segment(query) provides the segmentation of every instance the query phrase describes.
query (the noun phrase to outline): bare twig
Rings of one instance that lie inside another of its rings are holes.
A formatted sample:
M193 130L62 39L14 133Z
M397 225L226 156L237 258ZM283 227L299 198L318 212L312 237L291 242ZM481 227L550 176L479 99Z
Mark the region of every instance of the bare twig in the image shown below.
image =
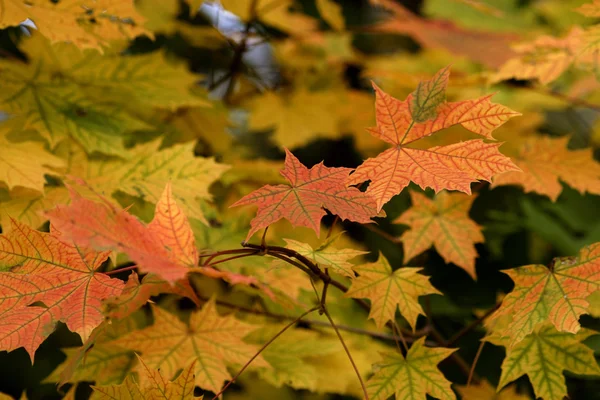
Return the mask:
M468 325L464 327L458 332L451 337L447 342L447 346L451 346L457 342L461 338L481 324L486 319L498 309L501 303L498 303L484 314L480 317L473 321Z
M470 370L469 373L467 381L467 387L470 386L474 373L475 368L484 346L486 342L482 340L478 349L474 359Z

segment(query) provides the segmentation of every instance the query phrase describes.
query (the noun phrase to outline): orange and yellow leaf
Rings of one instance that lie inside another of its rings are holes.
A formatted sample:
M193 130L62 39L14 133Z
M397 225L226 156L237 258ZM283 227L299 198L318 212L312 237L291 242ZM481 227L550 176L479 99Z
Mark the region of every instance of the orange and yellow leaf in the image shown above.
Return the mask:
M408 261L434 245L437 251L447 263L451 262L462 268L475 279L475 260L477 253L474 244L483 242L484 238L481 232L481 227L468 217L468 213L476 196L470 196L460 193L441 192L432 200L419 192L410 191L413 206L393 222L407 225L412 228L400 237L404 246L405 261Z

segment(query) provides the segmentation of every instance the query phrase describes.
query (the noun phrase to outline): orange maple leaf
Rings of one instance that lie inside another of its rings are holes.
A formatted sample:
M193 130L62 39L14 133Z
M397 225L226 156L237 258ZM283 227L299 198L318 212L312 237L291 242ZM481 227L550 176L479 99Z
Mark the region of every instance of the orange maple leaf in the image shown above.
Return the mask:
M592 149L568 150L567 146L569 137L555 138L537 135L523 140L514 157L516 164L523 172L507 172L494 177L492 187L503 185L521 185L526 192L534 192L546 195L554 202L563 190L559 180L563 181L582 193L586 191L596 194L600 194L600 164L594 160Z
M352 170L348 168L329 168L320 163L309 169L304 166L290 151L286 149L285 168L280 172L292 185L267 185L247 195L235 203L231 207L254 204L258 206L257 216L251 220L251 228L247 236L246 241L257 231L274 223L282 218L286 218L295 226L304 226L313 229L319 236L321 219L326 214L324 208L344 219L362 223L367 223L371 222L370 218L377 214L376 204L370 195L364 193L355 188L346 188L345 181Z
M91 333L104 319L101 309L102 300L112 296L117 296L122 292L124 284L121 280L112 278L96 271L108 257L109 252L97 252L79 247L68 242L57 232L52 234L36 231L14 220L10 220L12 228L8 233L0 235L0 270L9 272L0 272L0 303L2 307L0 314L0 349L9 351L23 346L33 360L36 349L52 332L57 321L63 321L71 331L78 333L85 342ZM43 302L43 306L34 304Z
M515 283L515 288L504 298L501 306L486 322L486 326L490 327L499 337L508 337L508 347L512 347L522 340L537 327L547 321L551 322L558 331L576 333L581 329L578 320L581 315L588 313L589 303L587 298L596 291L600 290L600 243L595 243L581 250L579 257L566 257L554 259L551 268L543 265L529 265L505 271Z
M98 194L99 202L94 202L79 195L74 189L70 188L72 202L68 205L59 205L54 209L46 213L52 225L80 246L106 250L117 250L127 254L138 266L142 271L156 274L171 283L183 278L189 272L189 267L179 263L176 256L171 254L161 242L161 238L156 233L156 229L150 230L141 222L125 210L119 209ZM160 203L157 208L161 207Z
M445 146L438 146L423 150L407 147L411 143L445 128L459 124L465 128L488 139L493 139L490 133L510 118L520 114L508 108L490 101L491 95L485 96L478 99L453 102L445 102L445 92L449 76L449 68L443 68L430 80L421 82L415 91L409 95L405 101L395 99L373 84L376 92L376 115L377 127L368 130L371 134L395 146L386 150L374 158L368 158L348 179L349 186L371 180L366 192L376 198L378 210L412 181L424 188L431 187L437 192L443 189L457 190L470 194L470 184L477 180L490 180L493 175L501 172L519 170L510 160L498 151L499 143L488 143L481 139L471 140Z
M423 194L410 191L412 207L392 222L408 225L412 228L400 237L404 245L405 260L408 261L429 248L433 245L446 262L451 262L462 268L475 278L475 259L478 255L473 244L483 242L484 238L479 227L468 215L469 210L476 196L470 196L460 193L440 192L433 201Z

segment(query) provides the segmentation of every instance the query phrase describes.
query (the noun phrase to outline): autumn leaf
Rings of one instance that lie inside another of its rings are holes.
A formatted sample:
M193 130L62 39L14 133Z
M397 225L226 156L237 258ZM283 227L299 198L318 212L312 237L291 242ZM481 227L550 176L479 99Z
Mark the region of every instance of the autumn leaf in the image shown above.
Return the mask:
M16 187L18 188L11 190L11 199L6 201L0 202L0 223L6 223L10 217L31 227L39 227L47 220L43 215L44 212L53 208L58 204L66 204L71 200L67 189L63 187L45 187L43 194L35 190Z
M511 385L504 388L498 392L487 380L484 379L477 383L472 383L467 386L454 386L462 397L463 400L531 400L529 396L517 392L517 385Z
M481 232L481 228L467 215L476 196L470 196L460 193L441 192L432 200L419 192L409 191L413 206L392 222L407 225L411 228L400 237L404 246L404 254L406 262L434 245L438 253L443 257L445 262L451 262L462 268L475 278L475 260L477 253L474 244L483 242L484 238Z
M397 400L420 399L425 400L427 394L435 398L443 400L454 400L456 397L450 386L451 384L436 367L439 362L446 358L455 351L454 349L436 348L429 348L424 345L425 338L423 337L415 341L405 357L396 352L382 353L383 360L375 366L376 373L366 382L367 392L372 400L386 400L392 396Z
M494 83L505 80L512 79L528 80L529 79L537 79L540 83L545 84L553 81L563 74L571 65L575 60L575 55L580 51L579 49L582 45L583 31L579 28L574 28L563 38L558 38L551 36L540 36L533 41L528 43L522 43L513 47L517 55L504 63L495 73L490 76L490 82Z
M330 109L337 106L338 100L333 92L329 91L312 92L305 89L299 89L288 95L279 95L272 92L268 92L254 100L250 105L251 111L249 121L252 130L262 130L275 127L273 137L276 143L282 147L294 149L301 146L310 140L317 138L335 138L341 135L338 129L337 117L331 115Z
M102 301L109 297L119 295L123 289L124 283L117 279L113 279L96 271L108 257L108 252L98 253L66 242L62 235L39 232L13 220L10 232L0 235L0 272L0 278L2 285L0 291L0 301L2 305L0 324L0 348L9 351L23 346L33 360L35 351L46 337L50 335L58 321L64 322L70 330L77 333L85 341L95 327L104 320L101 310Z
M215 303L212 299L200 310L191 314L189 324L184 323L175 316L157 307L153 307L154 325L116 339L115 344L140 352L148 366L153 369L160 369L162 374L168 379L172 378L181 366L197 360L194 370L196 376L195 384L206 390L218 392L225 381L231 379L227 365L242 365L254 355L258 347L247 344L241 339L256 328L251 325L240 321L231 316L222 317L217 313ZM260 356L253 361L259 366L268 366Z
M488 139L492 139L491 132L510 118L520 114L503 106L491 103L489 95L478 99L455 102L445 102L445 92L450 70L446 68L438 72L431 80L420 83L417 89L403 102L393 98L374 85L376 93L376 113L377 127L369 130L371 134L395 146L384 151L374 158L370 158L357 168L347 181L350 186L371 180L366 193L376 198L378 210L412 181L423 188L430 187L437 192L443 189L456 190L471 194L470 184L477 180L489 180L497 173L519 169L509 160L498 151L499 143L488 143L479 139L443 146L438 146L427 149L417 149L406 146L445 128L459 124L465 128Z
M304 166L290 151L286 149L285 167L281 172L291 185L267 185L253 192L234 203L232 207L244 205L256 204L258 208L257 216L251 221L251 228L247 236L246 241L258 230L278 221L282 218L289 220L294 226L303 226L313 229L318 236L320 232L320 222L325 213L324 208L344 219L362 223L369 223L371 218L377 214L375 203L371 197L355 188L345 188L345 182L351 169L347 168L333 168L325 167L323 163L318 164L309 169Z
M189 270L189 266L182 265L174 258L166 247L161 243L160 238L136 218L125 211L117 208L102 197L98 195L100 202L96 202L82 197L71 187L71 203L67 205L60 205L45 214L53 226L80 246L108 250L117 250L127 254L138 266L142 271L156 274L171 283L183 278Z
M118 320L107 320L96 328L82 347L73 347L60 349L67 357L43 382L58 382L59 386L69 383L74 383L86 381L93 382L99 385L112 385L122 383L137 362L134 352L129 349L110 343L122 335L132 332L147 324L145 314L142 313Z
M502 372L498 388L500 389L523 375L527 374L533 386L536 397L546 400L561 400L568 394L563 371L567 370L575 374L600 376L600 369L594 357L594 351L579 342L596 333L592 331L586 330L576 335L565 332L559 332L549 323L538 325L534 331L513 347L504 340L494 337L488 337L489 342L507 347L507 354L502 364Z
M412 268L404 267L393 271L387 259L381 254L376 262L353 267L353 270L360 275L352 281L352 285L346 293L346 297L359 298L368 298L371 302L369 318L373 318L379 330L389 321L395 321L397 308L414 330L418 315L425 315L418 301L418 297L428 294L440 293L431 285L427 276L419 274L420 268Z
M60 169L66 166L64 161L48 152L41 143L30 142L25 142L15 143L10 141L0 132L0 147L2 151L0 154L0 182L3 182L11 189L18 186L34 189L40 192L44 192L44 187L45 181L44 174L57 174L52 168Z
M116 55L103 56L94 51L81 51L71 44L63 43L52 46L38 34L22 42L20 48L32 61L25 63L11 59L3 59L0 63L4 78L4 90L0 98L0 103L5 110L17 114L27 122L27 126L36 130L54 147L69 136L78 141L88 153L99 152L128 158L121 139L124 133L149 127L139 116L138 107L160 107L170 109L186 105L208 105L206 100L189 92L197 78L184 67L167 63L164 55L157 53L124 57Z
M486 322L488 327L493 327L493 332L502 337L507 337L509 349L514 347L544 322L549 321L558 331L574 333L579 332L580 326L578 320L581 315L588 313L589 304L586 298L599 289L600 285L600 243L596 243L582 249L578 257L566 257L554 259L550 268L543 265L529 265L510 270L504 271L515 283L514 290L505 296L500 307ZM504 318L511 322L495 325L496 321Z
M111 41L143 35L153 37L152 33L141 28L145 19L135 11L133 0L118 1L110 0L86 0L55 2L49 2L41 0L5 0L0 6L0 28L19 25L29 18L34 23L37 29L52 42L71 42L79 48L93 48L102 51L103 46L109 46Z
M195 363L193 362L183 369L176 379L170 381L162 375L161 371L157 370L152 370L144 363L143 359L138 357L140 363L143 367L141 371L145 374L144 381L146 385L141 385L135 381L131 375L126 378L123 384L119 385L105 386L91 386L96 394L98 399L125 400L160 399L173 400L171 399L190 400L203 398L194 396L194 375Z
M335 0L316 0L317 9L325 21L334 29L339 31L343 31L345 26L345 22L342 10L342 6L336 3Z
M592 149L568 150L567 145L569 141L569 137L554 138L536 135L516 142L518 149L513 158L516 164L523 172L512 171L494 176L492 187L504 185L521 185L526 192L534 192L548 196L551 200L555 201L563 190L559 180L563 181L581 193L588 192L600 195L600 164L593 159Z
M331 272L338 273L345 276L353 278L355 275L352 269L354 264L349 262L350 259L366 254L367 252L349 248L345 249L337 249L332 246L338 236L335 236L326 241L315 250L308 244L291 239L284 239L289 248L308 258L323 268L329 268Z

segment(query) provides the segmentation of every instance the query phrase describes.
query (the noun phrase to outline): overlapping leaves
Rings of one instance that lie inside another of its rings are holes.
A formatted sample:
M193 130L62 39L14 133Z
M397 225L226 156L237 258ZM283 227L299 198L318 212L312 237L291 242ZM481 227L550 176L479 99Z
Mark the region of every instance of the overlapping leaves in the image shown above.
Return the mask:
M357 168L347 181L349 185L370 181L367 193L376 198L378 210L412 181L423 188L430 187L437 192L443 189L456 190L471 194L470 184L478 180L491 180L492 176L499 173L518 169L510 160L498 151L499 143L489 143L479 139L443 146L437 146L424 150L408 147L409 144L445 128L459 124L471 131L488 139L492 139L492 131L512 117L520 115L508 108L490 101L491 96L486 96L473 100L454 102L445 102L445 93L449 75L449 68L440 70L431 80L421 82L416 90L403 101L395 99L375 85L376 97L376 113L377 127L369 129L369 133L394 146L374 157L370 158Z

